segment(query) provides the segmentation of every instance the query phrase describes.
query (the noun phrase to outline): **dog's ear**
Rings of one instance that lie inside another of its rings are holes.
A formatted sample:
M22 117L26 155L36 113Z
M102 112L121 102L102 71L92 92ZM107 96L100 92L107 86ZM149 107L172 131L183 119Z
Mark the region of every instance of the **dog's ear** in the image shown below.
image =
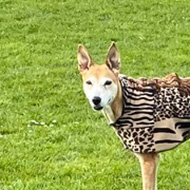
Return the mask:
M77 56L78 60L78 68L81 73L84 71L89 69L93 64L92 60L87 50L86 49L83 45L79 44L78 47L78 52Z
M109 49L108 48L108 52L106 60L106 64L114 73L118 74L120 70L120 56L118 51L114 42L113 41Z

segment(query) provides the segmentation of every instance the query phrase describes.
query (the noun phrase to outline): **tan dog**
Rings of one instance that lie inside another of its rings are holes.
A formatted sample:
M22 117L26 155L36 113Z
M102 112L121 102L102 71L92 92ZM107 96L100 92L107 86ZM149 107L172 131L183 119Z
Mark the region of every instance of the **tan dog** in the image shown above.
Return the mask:
M78 67L83 79L83 86L85 94L88 99L90 104L94 110L100 111L101 110L109 123L113 123L121 116L123 107L122 90L121 85L119 80L120 62L120 58L119 53L114 43L112 43L110 49L109 47L108 53L105 64L101 65L95 65L86 49L83 45L78 45L78 63L79 63ZM144 190L156 190L156 174L158 158L158 153L134 153L139 158L141 166L142 171L143 187Z

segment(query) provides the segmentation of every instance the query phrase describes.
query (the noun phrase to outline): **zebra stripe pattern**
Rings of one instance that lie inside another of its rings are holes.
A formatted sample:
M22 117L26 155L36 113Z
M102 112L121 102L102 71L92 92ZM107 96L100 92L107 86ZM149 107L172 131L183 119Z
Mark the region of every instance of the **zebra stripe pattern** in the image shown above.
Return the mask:
M158 87L155 81L159 80L156 79L143 86L145 79L141 79L137 80L129 78L121 74L120 79L123 95L123 112L121 116L115 123L111 124L115 129L118 136L119 136L125 147L135 152L145 153L166 151L174 148L189 138L190 134L190 98L189 94L182 94L177 86L170 86Z

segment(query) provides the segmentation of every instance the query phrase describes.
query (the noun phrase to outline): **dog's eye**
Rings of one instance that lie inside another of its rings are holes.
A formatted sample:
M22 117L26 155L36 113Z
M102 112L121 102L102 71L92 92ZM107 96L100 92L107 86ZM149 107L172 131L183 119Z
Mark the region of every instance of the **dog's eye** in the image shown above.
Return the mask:
M104 85L106 86L107 85L111 85L112 83L112 81L106 81Z
M86 84L91 85L92 85L92 82L90 81L86 81Z

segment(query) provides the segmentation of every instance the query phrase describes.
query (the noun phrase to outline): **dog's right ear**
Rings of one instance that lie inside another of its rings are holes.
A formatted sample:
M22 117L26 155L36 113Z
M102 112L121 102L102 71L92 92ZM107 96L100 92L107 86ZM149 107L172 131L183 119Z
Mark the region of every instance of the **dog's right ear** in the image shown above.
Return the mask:
M78 47L78 52L77 56L78 60L78 68L81 73L86 70L89 70L90 66L94 65L93 64L92 60L87 50L83 45L79 44Z

